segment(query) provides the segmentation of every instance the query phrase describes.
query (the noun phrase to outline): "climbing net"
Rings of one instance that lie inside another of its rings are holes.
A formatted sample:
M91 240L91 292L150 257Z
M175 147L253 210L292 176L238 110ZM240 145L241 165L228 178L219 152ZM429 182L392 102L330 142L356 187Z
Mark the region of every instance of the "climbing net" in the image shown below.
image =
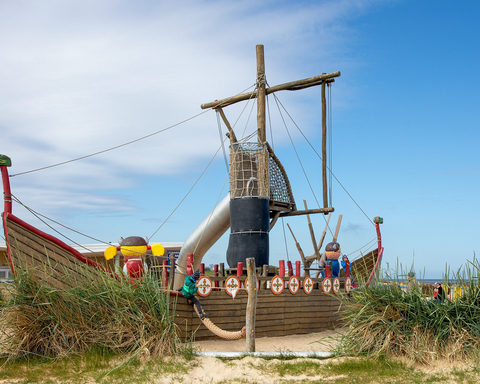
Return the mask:
M243 143L235 143L230 146L230 199L246 197L258 197L269 198L268 167L268 151L265 145L257 142L247 142Z

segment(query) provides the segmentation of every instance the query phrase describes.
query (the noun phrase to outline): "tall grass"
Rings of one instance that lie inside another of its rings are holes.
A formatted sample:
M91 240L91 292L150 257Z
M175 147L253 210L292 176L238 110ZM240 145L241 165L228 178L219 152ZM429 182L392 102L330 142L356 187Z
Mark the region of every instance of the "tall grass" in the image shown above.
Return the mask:
M95 280L79 282L69 284L70 288L60 289L39 282L33 272L17 268L12 291L12 298L6 302L1 310L0 325L0 357L9 359L34 355L54 358L96 349L107 350L114 353L145 354L152 357L159 357L179 353L183 347L178 334L169 305L169 295L159 290L159 282L151 275L133 283L125 279L114 279L107 275L99 279L97 273ZM85 267L84 276L88 276L89 268ZM67 271L64 279L69 278Z
M480 270L479 261L475 260L451 276L450 285L461 285L467 287L463 296L453 301L434 302L425 296L420 289L405 292L400 288L399 280L406 276L406 273L397 274L385 284L374 284L368 287L361 283L359 285L360 289L352 293L350 297L343 297L343 307L347 329L339 345L339 352L351 354L366 354L372 356L398 356L405 357L415 362L428 363L436 359L443 358L450 360L463 360L477 357L480 350L480 291L478 282L475 278ZM447 273L444 278L445 282L450 279Z

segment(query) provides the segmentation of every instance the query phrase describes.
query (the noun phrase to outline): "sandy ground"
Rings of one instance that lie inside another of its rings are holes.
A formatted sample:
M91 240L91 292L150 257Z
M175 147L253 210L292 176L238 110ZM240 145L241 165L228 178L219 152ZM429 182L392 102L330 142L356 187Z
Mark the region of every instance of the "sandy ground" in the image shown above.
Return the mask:
M286 383L333 382L337 380L348 379L348 377L331 375L327 369L320 375L315 376L311 375L281 376L272 373L271 366L282 363L278 359L267 360L250 356L240 359L224 360L211 356L199 356L192 362L186 364L193 364L194 368L186 375L174 375L164 377L154 382L161 383L187 383L191 384L210 383L220 384L229 383L265 383L269 384ZM279 337L264 337L255 339L255 352L330 352L336 345L344 330L340 329L336 331L328 331L317 333ZM230 341L219 339L195 342L199 352L246 352L246 339ZM427 373L431 374L449 372L457 367L457 364L446 364L439 362L431 366L420 366L416 367ZM316 364L327 364L333 360L340 361L346 358L331 358L323 360L313 360L309 358L301 358L287 361L290 362L310 360ZM456 383L458 378L452 377L451 381L442 381L442 383ZM458 368L465 368L462 364L458 364Z
M336 339L341 329L337 332L333 331L326 331L319 333L286 336L280 337L268 337L256 338L255 343L255 352L328 352L332 350L336 344ZM236 340L225 340L217 338L212 340L200 341L194 343L200 352L246 352L246 339Z
M209 383L290 383L317 381L322 377L301 375L295 377L266 374L269 365L279 363L276 359L266 361L260 358L250 357L226 361L211 356L205 357L201 356L196 358L193 364L197 365L186 376L166 377L162 378L158 383L174 383L187 382L192 384ZM342 329L338 332L328 331L317 333L279 337L269 337L255 338L255 352L279 352L283 353L294 352L330 352L335 345ZM246 340L225 340L217 338L215 339L195 342L194 344L199 352L246 352ZM323 363L329 360L314 360Z

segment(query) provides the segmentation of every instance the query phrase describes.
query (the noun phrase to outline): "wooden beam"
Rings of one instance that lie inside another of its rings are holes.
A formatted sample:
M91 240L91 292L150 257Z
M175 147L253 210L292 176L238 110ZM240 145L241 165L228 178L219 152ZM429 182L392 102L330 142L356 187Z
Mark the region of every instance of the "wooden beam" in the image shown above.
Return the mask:
M229 132L229 137L231 145L232 144L238 141L235 134L232 128L221 107L214 108L220 115L226 127Z
M326 214L331 212L335 212L333 207L330 207L326 208L311 209L307 210L301 211L281 212L280 217L293 216L309 214L314 214L321 213Z
M322 84L323 81L338 77L341 75L340 70L335 72L329 73L287 83L282 84L272 87L266 89L266 95L279 91L286 90L294 90L303 89L309 86L316 86ZM257 91L247 93L238 95L231 97L202 104L201 109L215 108L220 106L223 107L242 101L257 97Z
M322 170L323 192L323 198L324 208L328 207L327 180L327 139L326 110L326 99L325 92L326 86L325 82L322 82L321 90L322 110Z
M264 50L264 45L256 45L257 69L257 135L259 143L264 143L266 140L265 107L266 89L265 71Z
M310 234L314 249L314 253L317 258L318 256L318 260L320 259L320 255L315 236L313 228L313 226L310 219L309 214L307 214L307 218L309 230ZM306 200L303 200L305 208L305 210L309 211L308 210Z
M324 230L321 237L320 241L318 245L318 249L321 249L325 238L329 223L331 216L331 212L328 216Z
M255 352L255 324L256 308L257 296L256 281L255 258L246 258L247 270L247 276L249 288L248 296L248 300L246 310L246 353Z
M337 225L333 239L333 242L337 242L338 235L341 223L343 216L344 215L339 215L339 216L338 220Z
M280 216L280 211L276 211L271 221L270 222L270 230L272 230L272 229L276 223L278 219Z
M306 265L306 259L304 255L304 253L293 232L291 228L287 222L287 226L290 231L291 234L295 242L295 244L300 255L301 259L304 265L305 263Z

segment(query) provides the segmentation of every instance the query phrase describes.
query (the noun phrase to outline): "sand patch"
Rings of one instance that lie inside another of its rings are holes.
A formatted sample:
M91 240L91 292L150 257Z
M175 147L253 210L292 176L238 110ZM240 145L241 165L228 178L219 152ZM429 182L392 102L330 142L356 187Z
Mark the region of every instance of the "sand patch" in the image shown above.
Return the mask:
M279 337L266 337L256 338L255 343L255 352L328 352L335 348L344 329L336 331L326 331L318 333L285 336ZM209 340L198 341L193 344L202 352L246 352L246 339L236 340L213 339Z

